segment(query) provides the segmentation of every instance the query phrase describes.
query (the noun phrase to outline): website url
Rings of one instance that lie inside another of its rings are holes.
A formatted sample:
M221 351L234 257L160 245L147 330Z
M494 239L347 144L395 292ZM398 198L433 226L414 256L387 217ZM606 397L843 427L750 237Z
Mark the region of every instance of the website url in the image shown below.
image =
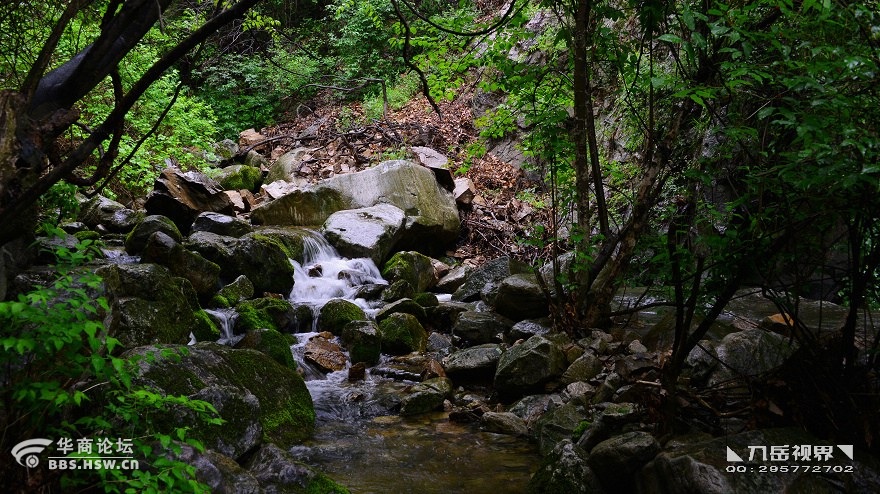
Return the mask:
M58 470L110 470L115 469L130 470L139 469L139 464L138 460L130 459L121 460L104 458L74 458L76 459L66 458L62 459L50 458L48 461L48 468Z

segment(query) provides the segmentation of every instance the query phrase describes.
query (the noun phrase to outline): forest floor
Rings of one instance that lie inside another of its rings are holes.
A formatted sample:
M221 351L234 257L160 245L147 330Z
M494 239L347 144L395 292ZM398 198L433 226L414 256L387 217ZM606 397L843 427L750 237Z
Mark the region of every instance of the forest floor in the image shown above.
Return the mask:
M260 134L273 140L257 150L273 159L297 147L309 148L300 176L312 182L337 174L355 172L389 159L418 159L411 149L414 145L428 147L449 158L448 167L456 177L467 177L473 182L477 194L471 206L461 210L462 230L457 243L447 254L468 265L477 266L491 259L507 255L532 263L548 257L550 251L545 233L550 231L551 211L542 184L530 178L523 170L503 161L491 153L468 153L480 141L468 95L461 95L454 101L437 102L441 115L437 114L423 96L418 94L400 109L387 109L384 119L368 121L359 103L340 104L325 96L319 96L289 113L284 122L261 130Z

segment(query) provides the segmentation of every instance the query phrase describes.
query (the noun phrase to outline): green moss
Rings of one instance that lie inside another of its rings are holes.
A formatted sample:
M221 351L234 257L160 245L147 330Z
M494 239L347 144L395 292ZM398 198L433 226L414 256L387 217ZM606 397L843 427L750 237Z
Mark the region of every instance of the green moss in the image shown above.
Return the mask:
M284 242L280 241L277 237L261 233L253 233L248 235L251 238L260 243L266 244L274 247L282 252L290 259L294 259L294 253Z
M195 319L195 324L191 330L197 341L216 341L221 337L221 332L217 326L204 310L200 309L193 312Z
M82 231L79 231L73 234L75 238L80 241L87 240L97 240L101 237L99 233L91 230L86 230Z
M265 297L256 299L243 301L237 305L236 309L239 315L235 326L237 332L244 332L264 328L281 332L290 328L294 317L293 308L287 300Z
M263 178L260 169L252 166L240 165L229 171L227 175L223 177L219 180L221 186L227 190L239 190L246 189L252 192L256 192L261 184Z
M287 338L277 331L269 329L257 329L247 332L244 337L236 346L236 348L250 348L264 353L268 355L277 362L293 370L297 370L297 365L293 358L290 347L291 344Z
M419 305L424 308L435 307L439 306L439 302L437 297L435 294L428 292L421 292L416 294L412 297L415 302Z
M336 335L340 335L344 327L350 322L366 320L367 318L362 309L355 304L349 301L341 299L332 299L325 304L321 309L318 321L318 329L322 331L328 331Z
M584 432L592 426L592 422L587 420L582 420L574 430L572 436L573 441L576 441L582 436Z
M395 313L382 321L379 326L379 333L383 351L392 354L404 354L416 351L424 351L426 346L427 338L427 334L416 317L410 314L402 313Z
M228 299L222 295L218 293L213 296L210 302L211 306L219 308L225 308L232 307Z
M320 473L311 479L305 489L304 494L349 494L350 492L347 488L337 483L325 475Z
M413 251L397 252L386 263L382 270L382 277L391 282L399 280L407 280L416 292L422 292L429 288L433 281L434 271L432 262L430 258L418 252Z

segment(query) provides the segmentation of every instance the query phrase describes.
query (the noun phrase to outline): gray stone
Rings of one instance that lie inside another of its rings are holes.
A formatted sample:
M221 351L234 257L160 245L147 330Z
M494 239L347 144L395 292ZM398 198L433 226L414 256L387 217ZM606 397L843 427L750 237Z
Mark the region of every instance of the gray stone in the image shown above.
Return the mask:
M726 335L715 349L718 359L725 364L716 368L709 380L709 384L713 386L730 380L739 376L754 376L768 371L781 365L797 348L794 342L784 336L758 329L748 329Z
M378 323L380 323L392 314L397 313L406 313L415 316L421 323L427 320L425 309L410 298L403 298L385 306L377 312L375 318Z
M250 233L253 229L249 223L239 218L223 214L212 212L204 212L197 216L191 228L192 232L204 231L226 236L238 238L246 234Z
M323 225L322 230L323 234L342 256L353 258L367 257L373 260L377 265L381 265L393 251L399 239L406 220L404 212L395 206L388 204L380 204L372 207L340 211L330 215Z
M518 322L512 326L508 334L509 339L513 341L521 339L527 339L535 335L546 335L550 333L552 322L547 319L526 319Z
M102 196L95 196L81 206L78 220L94 230L104 230L111 233L126 233L132 230L143 218L143 213L132 210L115 201Z
M437 281L434 277L434 267L431 258L416 251L404 251L396 253L386 262L381 271L382 277L392 283L399 280L405 280L411 285L416 293L425 291L433 286Z
M337 484L318 471L304 463L298 461L288 452L273 444L264 444L249 459L245 465L251 473L258 480L263 493L330 493L347 494L348 490Z
M243 468L232 458L211 449L200 452L188 444L179 444L181 451L175 458L195 467L195 479L207 485L212 493L221 494L261 494L261 489L257 480L252 474Z
M451 379L443 377L438 377L413 385L410 389L409 393L402 398L400 415L407 416L421 414L442 408L444 400L451 397L453 388Z
M189 280L196 292L205 301L220 288L220 266L207 260L198 253L187 250L179 243L161 231L157 231L150 236L143 250L141 257L142 262L160 264L168 268L172 275L181 277Z
M143 249L151 235L156 232L162 232L177 242L182 242L182 236L178 228L169 218L159 215L151 215L146 217L135 226L127 236L125 242L125 248L127 253L134 255L139 254Z
M154 185L154 189L148 196L145 203L145 208L148 214L155 214L167 216L175 223L182 233L187 234L196 217L201 213L207 211L217 212L231 215L234 214L234 207L220 185L200 172L192 171L185 173L175 168L169 168L162 171Z
M528 436L528 429L525 423L521 418L514 414L509 412L486 412L481 417L480 425L482 430L497 433L518 436Z
M660 450L659 444L649 432L634 431L615 436L599 443L591 450L588 462L593 471L597 474L604 485L611 490L616 492L633 491L635 474L658 454Z
M493 283L497 283L513 274L528 272L530 268L524 264L507 257L501 257L487 263L471 272L467 279L453 294L452 299L456 301L474 301L479 299L481 292L487 284Z
M507 333L512 325L512 321L494 313L488 312L465 311L460 313L453 328L453 334L472 345L477 344L489 343L501 341L503 335Z
M549 314L548 302L536 279L535 273L522 273L512 275L503 279L498 286L498 290L494 300L495 310L502 315L516 321L527 319L543 317Z
M459 265L452 268L446 275L439 279L434 289L438 292L443 293L454 293L465 281L470 269L467 265Z
M291 181L302 167L305 161L312 158L311 154L316 148L298 147L282 155L270 166L268 175L265 182L270 183L281 180L286 181Z
M565 369L566 361L565 356L561 349L550 340L541 336L533 336L520 345L516 345L508 349L500 358L494 380L495 390L505 399L515 399L531 392L539 392L543 390L543 386L552 380L560 377Z
M533 427L540 451L544 454L549 453L560 441L571 439L574 433L587 418L581 407L571 402L570 402L554 408L541 416Z
M475 381L486 381L491 382L494 376L497 365L502 353L501 345L495 344L484 344L456 351L444 359L444 367L448 375L456 380Z
M580 448L569 439L563 439L554 447L552 451L543 461L537 472L532 476L527 488L528 494L554 493L579 494L602 494L606 492L587 463L588 454Z

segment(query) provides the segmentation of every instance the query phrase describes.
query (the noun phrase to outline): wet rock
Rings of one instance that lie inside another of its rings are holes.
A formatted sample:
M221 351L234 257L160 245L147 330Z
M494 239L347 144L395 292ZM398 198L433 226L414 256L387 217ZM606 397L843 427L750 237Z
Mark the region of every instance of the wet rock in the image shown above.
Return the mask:
M232 307L247 299L253 297L254 293L254 286L246 276L241 275L231 282L220 289L212 299L212 304L216 307Z
M239 218L223 214L212 212L204 212L197 216L191 228L192 232L204 231L226 236L238 238L250 233L253 229L249 223Z
M398 280L405 280L412 286L415 292L424 292L436 282L434 278L434 271L432 259L418 252L412 251L405 251L394 254L384 265L381 272L383 278L392 283Z
M490 432L518 436L528 436L528 429L525 423L521 418L514 414L509 412L486 412L481 416L480 425L482 430Z
M583 427L582 423L588 419L582 408L574 403L570 402L554 408L541 416L537 421L534 427L535 435L542 454L546 454L551 451L560 441L567 439L571 439L579 427Z
M498 364L494 380L495 390L505 399L515 399L531 392L540 392L548 382L561 376L565 369L566 362L563 352L555 343L541 336L533 336L520 345L515 345L502 354Z
M263 180L263 175L259 167L241 164L237 165L233 165L223 168L218 174L215 179L224 190L248 190L252 192L258 191Z
M601 385L598 387L593 399L593 403L600 403L610 401L619 388L624 382L623 378L615 372L610 372L605 378Z
M351 258L359 258L364 257L372 259L377 265L381 265L393 251L399 239L406 218L404 212L392 204L380 204L366 208L339 211L330 215L323 225L322 232L329 242L334 245L340 255Z
M403 298L385 306L377 312L375 317L376 321L380 323L389 316L396 313L405 313L413 315L421 322L428 320L424 308L413 300L407 298Z
M243 301L235 307L239 315L235 324L235 332L239 334L256 329L270 329L284 333L293 333L298 331L302 325L298 318L298 313L289 301L267 297Z
M579 381L588 381L594 378L603 370L604 366L601 360L591 352L587 352L573 362L565 371L562 376L562 382L567 384Z
M443 361L447 373L457 382L462 381L491 382L494 377L498 362L503 352L501 346L497 344L483 344L454 352Z
M576 443L586 450L591 450L597 444L622 430L625 425L638 422L642 416L642 412L635 403L605 403L597 406L600 410L589 428L586 429Z
M459 302L440 302L437 307L432 307L426 308L426 313L428 317L428 325L436 331L441 331L445 333L451 333L454 325L461 313L473 309L473 305Z
M115 201L102 196L95 196L81 206L78 220L94 230L112 233L128 233L144 218L143 213L132 210Z
M348 382L357 382L365 380L366 374L367 365L364 361L360 361L351 365L349 369L347 378Z
M407 416L422 414L442 408L444 400L452 396L452 381L444 377L438 377L414 385L410 388L409 393L402 397L400 415Z
M530 494L555 493L588 494L602 494L606 492L587 463L588 454L569 439L564 439L555 446L550 454L545 457L541 465L529 482L526 492Z
M753 376L766 372L779 366L797 349L796 344L783 336L758 329L749 329L729 334L714 348L718 359L726 364L716 368L709 380L709 385L716 385L730 380L738 376Z
M427 334L416 317L405 313L395 313L382 321L379 325L379 332L383 353L388 353L394 355L400 355L416 351L420 352L425 350L427 339Z
M338 371L344 369L348 360L342 348L337 344L321 336L314 336L306 344L304 350L304 359L316 365L327 372Z
M416 293L413 297L413 301L418 304L421 308L427 309L439 306L439 301L436 295L432 293L428 292L422 292Z
M453 301L474 301L479 299L481 292L487 284L500 282L505 278L513 274L529 272L530 267L524 264L507 257L502 257L487 263L471 272L468 276L466 281L453 293Z
M422 381L439 377L447 377L446 372L442 365L437 360L433 359L429 359L427 363L425 364L424 369L421 374Z
M549 306L543 292L538 284L534 273L521 273L504 278L500 283L494 299L495 310L502 315L516 321L542 317L549 314Z
M191 171L185 173L177 169L170 168L163 170L155 182L154 189L148 196L145 203L145 208L148 214L164 215L172 220L183 234L187 234L196 217L201 213L207 211L233 215L234 209L229 199L223 192L223 188L216 182L199 172Z
M273 444L265 444L258 449L245 465L250 472L258 481L263 492L270 493L309 493L348 494L348 490L335 482L328 477L309 466L296 460L290 453Z
M189 280L196 292L202 300L206 300L217 291L220 286L220 266L207 260L198 253L187 250L179 243L161 231L157 231L150 236L141 254L141 261L147 263L155 263L160 264L168 268L172 275L181 277Z
M378 332L378 327L374 321L353 321L345 325L341 333L341 338L349 352L351 362L355 363L362 362L372 365L378 363L381 352L381 342Z
M119 264L101 268L97 273L103 278L110 309L105 324L111 336L117 338L122 345L129 348L152 343L187 343L191 331L200 340L216 340L220 335L219 330L199 307L195 291L187 279L172 276L166 268L155 264Z
M259 483L253 475L238 464L234 459L219 452L210 449L200 452L188 444L179 444L181 451L175 458L195 467L195 479L207 485L212 493L223 494L259 494L261 490Z
M126 237L125 242L125 248L127 253L133 255L139 254L146 245L149 238L153 233L162 232L175 241L182 242L182 236L178 228L169 218L159 215L151 215L146 217L136 225Z
M590 452L588 463L607 489L617 492L632 491L634 484L634 476L642 467L656 456L660 450L659 444L649 432L634 431L615 436L596 445Z
M437 292L444 293L453 293L465 282L470 271L470 267L463 265L454 266L445 276L441 277L434 288Z
M486 312L466 311L460 313L453 327L453 334L472 345L496 342L503 340L503 335L507 333L513 324L510 320L492 312Z
M509 409L510 412L515 414L524 420L527 425L531 427L546 413L564 404L558 395L553 395L539 394L526 396L514 403Z
M192 395L208 387L231 387L237 389L244 397L251 393L259 403L257 418L262 428L262 441L272 442L285 447L289 447L310 436L313 432L315 416L311 398L303 380L298 373L278 363L266 354L252 350L234 349L213 343L199 343L192 346L149 346L139 347L125 354L129 358L139 357L136 375L134 380L136 384L151 386L163 393L178 395ZM224 425L206 425L193 422L192 436L198 438L223 437L236 433ZM220 411L221 418L230 421L243 419L237 410ZM174 410L168 410L168 419L177 424L181 423Z
M546 335L550 333L551 329L551 322L547 319L525 319L527 320L522 320L513 325L508 333L508 340L515 341L521 339L527 339L535 335Z
M391 283L381 293L381 300L388 302L392 302L401 299L414 297L415 293L415 290L409 282L402 279L400 279Z
M289 260L293 255L281 242L266 234L254 232L243 236L235 245L233 271L233 276L246 275L253 283L257 293L269 292L274 293L289 294L294 284L293 275L294 269Z
M340 335L347 324L354 321L365 321L367 318L362 308L350 301L342 299L331 299L322 306L318 319L318 327L320 331L327 331L335 335Z
M296 363L293 358L290 343L280 332L268 328L249 330L240 341L234 347L256 350L266 354L280 364L293 370L297 369Z
M595 391L595 387L586 382L576 381L567 385L563 392L564 397L569 401L573 402L578 405L584 405L588 404L592 395Z

